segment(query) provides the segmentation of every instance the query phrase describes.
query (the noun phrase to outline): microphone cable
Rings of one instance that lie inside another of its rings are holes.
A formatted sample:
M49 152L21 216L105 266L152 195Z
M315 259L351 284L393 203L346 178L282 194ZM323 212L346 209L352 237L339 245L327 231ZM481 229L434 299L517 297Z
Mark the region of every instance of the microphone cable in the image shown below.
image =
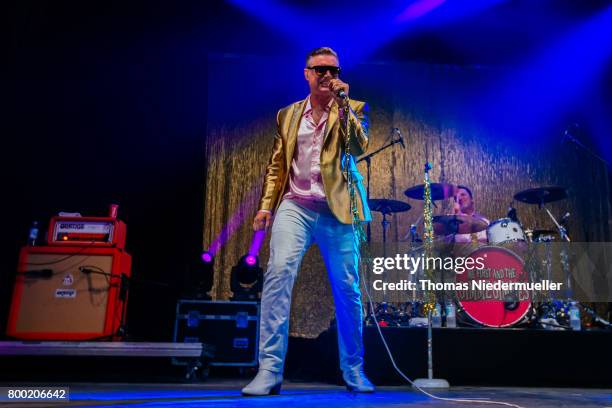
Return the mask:
M414 387L422 393L433 399L442 401L483 404L501 405L516 408L525 408L519 405L506 402L480 399L469 399L442 397L436 396L421 388L415 385L413 381L402 372L397 365L376 318L374 304L366 284L364 275L360 266L361 260L361 253L362 243L366 242L366 236L358 214L355 180L353 176L353 170L357 172L357 168L353 169L351 165L353 162L349 146L351 136L348 124L348 112L350 108L347 100L344 107L346 115L342 124L345 131L345 150L343 160L345 166L348 195L349 195L349 213L351 216L351 223L353 235L353 243L355 246L357 257L357 276L361 280L368 299L369 306L379 334L388 355L396 372ZM367 208L367 202L362 205ZM431 324L430 320L427 324Z
M443 397L437 396L416 385L397 365L390 349L383 334L377 319L374 313L375 309L372 299L364 279L364 274L360 273L364 290L368 299L368 303L380 338L384 346L388 356L396 372L416 389L430 398L443 401L469 403L476 403L500 405L516 408L526 408L520 405L507 402L481 399L470 399Z

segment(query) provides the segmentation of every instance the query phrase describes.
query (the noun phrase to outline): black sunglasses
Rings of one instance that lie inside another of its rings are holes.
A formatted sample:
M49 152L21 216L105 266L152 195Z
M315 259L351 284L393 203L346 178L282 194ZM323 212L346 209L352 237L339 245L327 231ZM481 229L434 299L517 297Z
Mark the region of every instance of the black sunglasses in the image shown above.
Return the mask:
M333 77L337 77L339 75L340 71L340 67L334 66L325 66L321 65L323 66L317 66L307 67L307 69L311 69L314 70L317 75L317 76L321 77L324 76L328 70Z

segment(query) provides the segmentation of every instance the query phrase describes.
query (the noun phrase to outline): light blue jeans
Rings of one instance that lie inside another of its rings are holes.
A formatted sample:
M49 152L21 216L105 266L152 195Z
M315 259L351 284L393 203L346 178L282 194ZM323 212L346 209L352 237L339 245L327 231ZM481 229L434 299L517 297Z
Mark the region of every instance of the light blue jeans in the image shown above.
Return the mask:
M343 372L363 369L362 323L363 319L358 270L358 250L351 225L340 223L330 210L326 203L313 205L300 204L298 200L284 199L279 207L273 223L270 245L270 257L264 280L261 302L260 337L259 348L259 368L275 372L282 373L287 349L290 311L292 290L302 258L312 243L318 244L326 266L331 285L336 311L340 364Z

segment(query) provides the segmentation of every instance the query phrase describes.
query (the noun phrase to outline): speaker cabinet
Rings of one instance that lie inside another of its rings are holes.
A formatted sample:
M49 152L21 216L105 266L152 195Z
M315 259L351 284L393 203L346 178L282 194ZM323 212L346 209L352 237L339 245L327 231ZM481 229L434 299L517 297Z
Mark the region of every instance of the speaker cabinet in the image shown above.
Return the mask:
M127 299L127 286L131 271L131 255L115 248L73 247L61 247L42 246L21 248L18 268L9 315L7 333L10 337L32 340L91 340L101 338L119 339L121 335L119 330L125 323L124 318Z

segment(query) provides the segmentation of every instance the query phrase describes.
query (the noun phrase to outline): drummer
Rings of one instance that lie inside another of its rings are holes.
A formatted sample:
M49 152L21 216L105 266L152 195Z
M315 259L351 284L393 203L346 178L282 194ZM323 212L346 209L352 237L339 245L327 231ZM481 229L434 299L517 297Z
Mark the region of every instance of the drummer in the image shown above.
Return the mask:
M475 211L475 206L472 191L467 187L459 184L455 189L453 209L453 214L467 215L484 220L488 226L491 222L485 217ZM479 232L471 234L455 234L455 242L464 243L479 243L484 244L488 243L486 229Z

